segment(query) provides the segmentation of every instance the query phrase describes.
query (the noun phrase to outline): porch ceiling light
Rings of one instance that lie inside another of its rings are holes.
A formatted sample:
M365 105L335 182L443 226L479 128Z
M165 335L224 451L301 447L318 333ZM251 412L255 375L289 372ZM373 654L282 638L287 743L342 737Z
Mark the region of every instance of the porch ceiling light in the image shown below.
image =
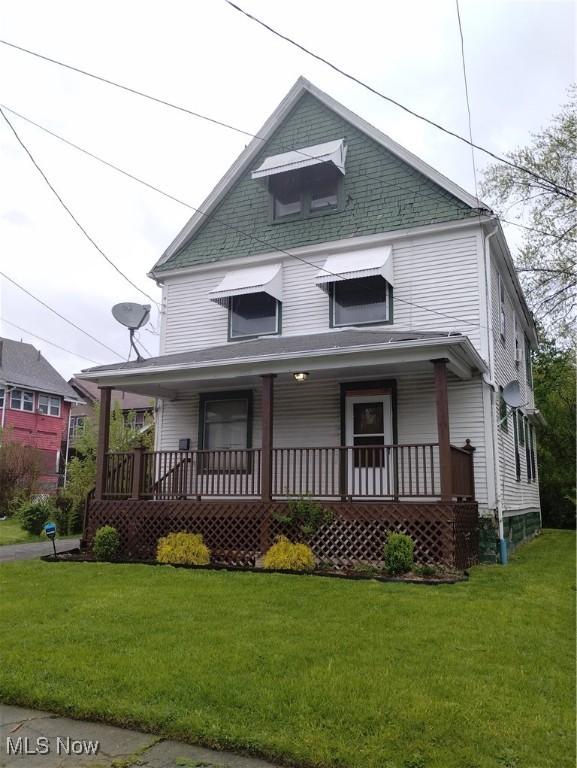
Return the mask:
M304 382L309 377L309 373L307 372L296 372L292 374L296 382Z

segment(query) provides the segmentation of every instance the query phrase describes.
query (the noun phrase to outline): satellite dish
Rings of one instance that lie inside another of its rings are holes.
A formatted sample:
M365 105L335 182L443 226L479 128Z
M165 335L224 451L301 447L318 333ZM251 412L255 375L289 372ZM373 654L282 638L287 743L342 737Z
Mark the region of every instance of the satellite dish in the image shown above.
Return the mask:
M132 330L138 330L149 320L151 305L142 305L134 303L120 303L113 306L112 311L113 316L118 322Z
M129 329L130 341L131 348L135 350L137 361L141 362L143 359L134 341L134 332L145 324L149 320L151 306L127 302L114 305L112 309L112 314L117 321Z
M504 387L502 394L503 399L508 406L514 409L521 407L524 403L520 388L519 381L517 380L513 380Z

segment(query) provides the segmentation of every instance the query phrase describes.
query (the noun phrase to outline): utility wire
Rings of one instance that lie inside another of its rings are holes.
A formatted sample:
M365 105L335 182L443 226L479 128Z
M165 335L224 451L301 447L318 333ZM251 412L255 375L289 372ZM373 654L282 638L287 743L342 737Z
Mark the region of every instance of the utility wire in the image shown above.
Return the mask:
M44 128L37 123L32 123L39 128L64 141L71 146L139 183L175 201L193 211L205 217L210 217L214 221L229 229L273 250L295 259L316 269L319 267L303 258L284 249L280 248L269 242L237 228L218 218L172 195L107 161L75 144ZM488 327L462 318L447 314L399 297L395 297L396 302L406 304L454 321L483 329ZM341 279L340 275L322 267L321 271ZM18 113L13 112L24 120L29 120Z
M119 275L131 285L136 290L154 303L159 308L158 302L154 299L146 292L140 288L115 264L95 241L79 221L54 187L19 135L14 126L0 106L0 113L8 125L20 145L25 152L49 188L77 227L93 246L116 271Z
M0 43L12 48L86 76L114 87L118 88L160 104L242 134L264 141L264 138L220 120L211 117L144 92L39 53L1 38ZM470 144L469 140L405 106L391 97L389 97L315 53L309 50L297 42L279 32L256 17L245 11L230 0L225 0L230 6L275 35L295 46L307 54L320 61L347 78L355 82L375 94L421 120L465 143ZM499 161L524 172L539 180L551 185L558 193L574 200L576 194L575 190L559 185L555 182L507 159L502 157L479 145L473 145L478 149Z
M471 152L473 175L475 192L475 196L478 200L478 190L476 170L473 138L472 129L472 122L468 83L466 68L464 43L464 39L459 4L459 0L455 0L461 47L461 55L463 76L468 120L469 140Z
M275 29L257 17L251 14L230 0L224 0L228 5L281 39L298 48L303 52L331 68L338 73L388 102L393 104L409 114L425 122L447 134L483 152L496 160L525 173L540 181L552 186L558 193L573 200L577 194L575 190L565 187L544 176L538 174L526 167L513 162L471 141L436 122L418 113L366 83L359 78L347 72L325 58L307 48L293 39Z
M138 182L178 202L191 210L220 224L230 230L260 244L271 250L278 252L295 259L315 269L320 269L317 265L297 255L279 247L266 240L244 231L190 204L164 192L158 188L92 154L87 152L94 158L102 162ZM450 315L395 296L395 301L419 308L439 316L475 327L483 328L484 326L465 319ZM343 277L323 267L320 270L340 280ZM123 356L118 353L114 353L121 357Z
M0 275L44 307L73 327L98 344L114 354L121 359L124 360L124 356L116 351L82 328L40 299L5 273L0 270Z
M19 112L1 103L0 108L12 114L75 149L117 172L171 200L192 210L197 210L181 199L142 179L97 155ZM517 222L511 221L499 216L499 221L547 236L558 239L559 237L556 233L552 233L526 226ZM382 177L365 173L360 173L348 178L364 177L378 181L383 185L389 182ZM418 193L420 197L434 196L436 193Z
M76 352L74 352L57 344L56 343L34 333L2 317L0 321L24 333L52 346L73 356L95 364L96 365L103 365L101 363Z

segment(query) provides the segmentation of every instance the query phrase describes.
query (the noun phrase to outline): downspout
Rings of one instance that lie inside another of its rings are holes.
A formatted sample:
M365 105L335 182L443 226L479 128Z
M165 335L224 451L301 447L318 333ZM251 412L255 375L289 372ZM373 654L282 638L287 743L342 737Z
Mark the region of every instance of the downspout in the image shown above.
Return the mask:
M507 564L507 547L504 535L503 511L504 501L502 494L502 483L500 463L501 456L497 449L499 443L498 438L498 426L496 416L496 391L494 353L493 324L493 306L491 286L490 282L491 270L490 247L489 240L497 234L499 228L497 224L494 229L485 236L484 241L485 273L485 285L488 325L487 329L488 335L489 369L490 380L486 382L490 388L493 457L496 482L496 495L499 549L501 564Z

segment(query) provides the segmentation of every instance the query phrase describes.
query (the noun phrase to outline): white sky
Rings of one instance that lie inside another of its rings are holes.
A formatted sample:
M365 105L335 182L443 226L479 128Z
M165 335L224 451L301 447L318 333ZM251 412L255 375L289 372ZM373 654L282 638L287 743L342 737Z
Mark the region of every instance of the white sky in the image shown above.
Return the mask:
M0 3L0 28L5 39L255 133L301 74L464 187L474 191L469 148L379 99L249 21L220 0L93 2L24 0ZM249 140L241 135L156 104L0 45L0 102L197 207ZM353 4L337 0L294 0L290 3L238 0L241 6L396 99L463 135L467 128L455 0L358 0ZM475 142L501 153L527 142L565 100L565 90L575 76L575 4L571 2L508 0L461 0ZM4 122L0 121L0 264L4 272L125 357L128 351L128 333L111 317L110 306L121 301L148 302L115 272L74 227ZM95 240L131 279L157 299L161 292L145 274L188 219L191 212L108 169L13 116L9 117L54 186ZM116 358L3 280L0 295L1 317L98 362L118 362ZM90 364L2 323L1 335L34 343L66 378ZM158 337L145 331L141 339L152 354L157 353ZM489 159L478 152L475 165L481 170ZM513 248L519 233L510 227L509 241Z

